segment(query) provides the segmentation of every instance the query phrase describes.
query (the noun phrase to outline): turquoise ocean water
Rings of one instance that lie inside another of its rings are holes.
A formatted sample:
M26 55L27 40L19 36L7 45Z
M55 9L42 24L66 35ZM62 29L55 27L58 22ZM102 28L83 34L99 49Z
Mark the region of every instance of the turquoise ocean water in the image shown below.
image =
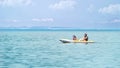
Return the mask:
M120 31L10 31L6 30L8 31L0 31L0 68L120 68ZM93 40L96 42L94 43L90 43L86 44L82 43L70 43L64 44L59 41L59 39L65 38L68 39L72 39L72 35L76 35L78 38L82 37L84 33L87 33L89 37L89 40Z

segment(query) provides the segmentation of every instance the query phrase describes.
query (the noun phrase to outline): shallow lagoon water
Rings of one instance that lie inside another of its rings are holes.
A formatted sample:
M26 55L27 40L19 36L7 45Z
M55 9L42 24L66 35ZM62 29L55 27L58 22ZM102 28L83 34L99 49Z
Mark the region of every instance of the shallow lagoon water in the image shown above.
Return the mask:
M0 68L120 68L120 58L119 60L120 54L120 31L1 31L0 34ZM87 43L89 44L81 43L68 43L64 44L59 41L59 39L63 39L64 38L68 39L72 39L72 35L76 35L79 39L80 38L82 37L84 33L87 33L89 37L89 40L93 40L96 42L94 43Z

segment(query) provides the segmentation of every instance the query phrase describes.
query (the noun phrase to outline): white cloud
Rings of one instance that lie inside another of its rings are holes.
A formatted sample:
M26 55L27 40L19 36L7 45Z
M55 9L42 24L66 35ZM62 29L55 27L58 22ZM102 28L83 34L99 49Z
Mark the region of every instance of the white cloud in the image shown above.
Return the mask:
M87 9L90 13L91 12L94 10L95 6L92 4L91 3Z
M70 8L74 8L76 4L76 1L74 0L60 0L58 3L52 4L49 6L50 8L55 9L63 9Z
M33 19L32 20L32 21L37 22L53 22L55 20L52 18L35 18Z
M33 2L30 0L0 0L0 5L3 6L16 6L23 5L21 6L25 5L29 5Z
M102 8L99 9L100 14L101 13L110 13L108 14L120 13L120 4L112 4L106 7Z
M114 20L112 21L116 23L120 22L120 19L116 19Z
M21 20L13 19L6 19L1 21L5 22L16 23L20 21Z
M18 20L12 20L12 22L18 22Z

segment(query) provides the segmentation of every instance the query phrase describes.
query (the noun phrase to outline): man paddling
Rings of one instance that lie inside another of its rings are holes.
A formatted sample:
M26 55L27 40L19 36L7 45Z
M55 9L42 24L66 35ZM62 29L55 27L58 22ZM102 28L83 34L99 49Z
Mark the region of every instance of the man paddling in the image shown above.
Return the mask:
M88 41L88 37L86 33L85 33L83 38L79 40L82 41Z
M86 33L85 32L83 39L83 41L88 41L88 37Z

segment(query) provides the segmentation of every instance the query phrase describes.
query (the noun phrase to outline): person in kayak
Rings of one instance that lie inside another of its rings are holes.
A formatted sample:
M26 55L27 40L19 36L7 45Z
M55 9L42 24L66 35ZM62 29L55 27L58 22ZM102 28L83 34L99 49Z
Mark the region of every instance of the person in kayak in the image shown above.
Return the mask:
M73 36L73 40L77 40L77 38L74 34Z
M85 32L83 39L83 41L88 41L88 37L86 33Z

